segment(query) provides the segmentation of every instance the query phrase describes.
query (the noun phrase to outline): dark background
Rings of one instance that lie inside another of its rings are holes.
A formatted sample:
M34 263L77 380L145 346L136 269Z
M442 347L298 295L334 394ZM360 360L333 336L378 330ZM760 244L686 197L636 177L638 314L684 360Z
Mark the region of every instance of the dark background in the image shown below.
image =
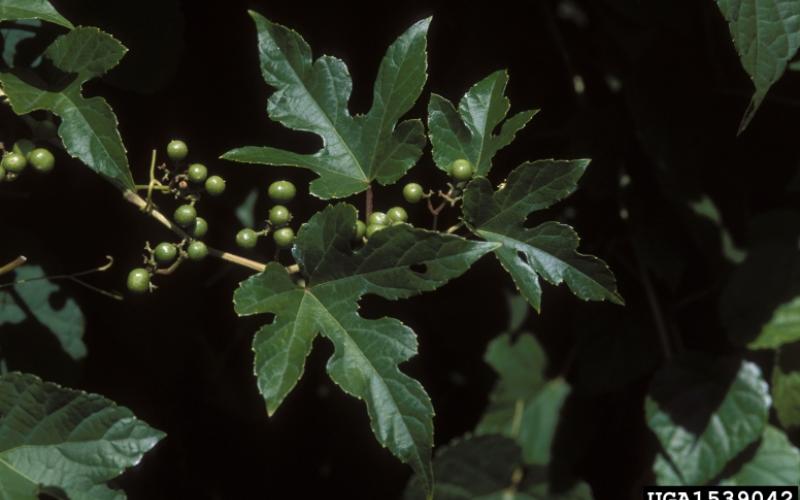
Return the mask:
M177 137L189 143L191 160L203 162L229 181L225 197L200 203L200 214L210 222L209 245L230 250L239 225L233 211L253 187L260 189L257 215L267 217L266 186L279 177L296 182L300 194L290 207L299 223L325 205L307 194L308 172L228 163L216 158L237 145L269 145L311 153L319 146L315 138L286 130L268 120L265 110L269 90L260 77L250 8L301 33L317 55L331 54L346 60L354 81L351 113L368 110L374 77L385 48L415 20L434 15L429 37L429 81L411 116L423 117L430 90L456 101L474 83L496 69L509 69L512 110L542 109L512 145L497 155L492 176L496 182L521 161L546 157L594 159L578 193L543 216L572 223L582 237L582 251L604 258L616 273L627 307L581 302L563 287L546 286L542 312L526 323L550 353L549 373L566 374L574 387L558 434L552 475L557 486L581 477L590 483L597 499L639 498L639 486L652 481L649 470L657 445L644 424L643 399L650 376L664 361L652 315L653 300L665 316L674 350L697 350L720 354L738 352L726 337L717 312L718 297L733 267L721 257L718 228L687 208L704 193L715 202L736 244L745 249L755 243L750 224L755 216L797 206L797 193L786 189L797 172L798 75L789 73L774 87L748 130L737 138L737 126L753 89L733 49L726 25L712 1L596 1L329 3L233 1L53 1L74 24L96 25L114 34L132 50L108 78L88 83L84 94L104 96L115 109L136 180L145 183L150 151ZM88 359L71 364L43 328L29 324L4 330L3 348L13 367L111 398L169 436L116 483L133 499L352 498L398 498L411 472L373 439L363 404L343 394L327 378L323 365L333 349L325 339L317 340L303 379L273 418L268 419L252 373L251 335L268 317L237 319L231 307L231 292L250 272L210 259L158 280L158 292L117 302L63 281L65 291L77 299L87 318ZM144 243L170 239L169 233L124 202L114 188L62 153L56 171L46 179L29 176L0 188L0 262L22 253L54 275L93 267L112 254L117 263L110 271L88 278L96 286L122 291L127 270L138 264ZM493 257L484 258L465 276L429 295L394 303L368 297L361 306L365 317L397 316L419 335L420 354L402 368L423 383L434 402L437 446L472 430L483 410L495 376L481 359L487 343L506 327L505 291L514 287ZM407 178L438 189L446 180L426 156ZM375 207L385 209L399 202L399 186L377 189ZM430 224L422 206L409 209L415 225ZM265 261L272 256L270 245L248 255ZM586 93L574 92L573 75L584 78ZM24 136L26 128L10 126L13 134ZM5 109L1 119L8 124L15 118ZM619 185L622 174L631 177L628 187Z

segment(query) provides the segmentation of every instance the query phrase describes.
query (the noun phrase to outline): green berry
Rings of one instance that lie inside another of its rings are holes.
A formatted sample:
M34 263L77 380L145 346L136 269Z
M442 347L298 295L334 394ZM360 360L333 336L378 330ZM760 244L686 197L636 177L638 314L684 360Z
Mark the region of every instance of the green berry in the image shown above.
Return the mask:
M421 185L416 183L409 183L404 186L402 193L404 198L407 202L412 204L417 203L423 198L424 193L423 189Z
M35 170L42 173L47 173L53 170L55 163L54 155L46 148L35 148L28 154L27 159Z
M201 217L197 217L194 222L189 231L190 235L195 239L200 239L204 238L208 231L208 224L206 220Z
M0 166L0 182L1 182L5 179L6 175L6 173L5 169L1 164Z
M474 171L473 165L469 161L465 159L457 159L450 165L449 170L450 175L455 179L459 181L466 181L473 177Z
M276 230L273 234L273 238L275 242L279 248L288 248L293 244L295 236L294 232L290 227L286 227Z
M354 239L357 241L361 240L364 236L366 232L366 225L363 221L359 220L356 221L356 222L354 234Z
M406 210L398 206L390 208L387 212L387 216L391 222L403 222L407 221L408 217Z
M1 165L9 172L16 173L20 173L24 170L27 165L27 159L21 154L12 152L6 154L3 159Z
M284 180L272 182L268 189L268 196L275 202L289 202L296 196L296 188L292 182Z
M208 248L204 242L195 240L190 243L187 249L187 253L190 260L197 261L203 260L208 254Z
M388 217L385 213L381 212L374 212L369 215L367 221L367 225L379 224L380 225L388 225L390 222Z
M219 176L214 175L207 178L205 184L205 188L208 193L213 196L218 196L222 194L225 190L226 186L225 180Z
M167 154L170 159L174 161L179 161L184 159L188 154L188 148L187 144L183 141L179 140L173 140L168 143L167 148Z
M134 293L143 293L149 290L150 280L150 274L145 268L136 268L129 272L127 280L127 288Z
M291 213L285 206L281 205L275 205L270 209L269 214L269 220L273 225L280 226L284 225L290 221L292 217Z
M35 149L35 144L31 141L27 139L20 139L14 143L12 150L14 152L22 155L29 159L28 156L31 151Z
M168 264L175 260L177 256L177 248L173 243L163 242L158 244L154 250L154 256L157 262L164 264Z
M174 219L180 226L184 227L188 227L194 224L197 218L197 213L195 208L191 205L181 205L175 210L174 215Z
M200 163L194 163L189 166L187 172L187 176L189 180L195 183L201 183L205 181L208 176L208 170L206 166Z
M386 228L387 226L384 224L378 224L372 223L366 226L366 237L369 238L376 232Z
M253 229L246 228L239 231L236 236L236 244L240 247L246 249L250 249L255 247L257 243L258 237L257 233Z

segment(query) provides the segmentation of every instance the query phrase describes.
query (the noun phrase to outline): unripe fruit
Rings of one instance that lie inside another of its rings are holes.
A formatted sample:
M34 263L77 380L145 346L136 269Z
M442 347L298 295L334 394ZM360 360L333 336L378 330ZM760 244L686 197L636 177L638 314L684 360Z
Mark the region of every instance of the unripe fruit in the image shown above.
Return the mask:
M20 173L24 170L27 165L27 159L21 154L12 152L6 154L3 159L0 163L8 172L16 173Z
M52 153L47 148L36 148L29 152L27 159L35 170L42 173L47 173L53 170L55 163L55 159Z
M354 230L354 239L358 241L362 239L366 232L366 225L362 220L357 220Z
M145 268L136 268L129 272L127 280L127 288L134 293L143 293L149 290L150 280L150 274Z
M272 182L268 189L268 196L275 202L289 202L296 196L296 188L292 182L284 180Z
M408 217L406 210L399 206L390 208L387 212L387 216L391 222L403 222L407 221Z
M164 264L168 264L174 261L177 256L177 248L173 243L163 242L158 244L154 250L154 256L157 262Z
M6 172L4 167L0 165L0 182L2 182L5 178L6 176Z
M272 224L276 226L280 226L284 225L290 221L292 217L291 213L285 206L281 205L275 205L270 209L269 214L269 220Z
M197 217L197 213L195 208L191 205L181 205L175 210L174 215L174 219L180 226L184 227L188 227L195 223Z
M473 165L469 161L465 159L457 159L450 165L449 170L450 175L455 179L459 181L466 181L473 177L474 171Z
M22 155L29 159L28 156L31 151L36 147L34 143L28 139L20 139L14 143L12 150L14 152Z
M168 143L167 148L167 154L170 159L174 161L179 161L184 159L188 154L188 147L184 141L178 140L173 140Z
M219 176L214 175L207 178L205 184L205 188L208 193L213 196L218 196L222 194L225 190L226 186L225 180Z
M200 163L195 163L190 165L187 171L187 176L189 180L195 183L201 183L205 181L208 176L208 170L206 166Z
M374 212L367 218L367 225L379 224L380 225L388 225L390 222L388 217L385 213L381 212Z
M424 192L422 186L416 183L409 183L404 186L402 193L404 198L407 202L412 204L417 203L423 198Z
M387 226L383 224L376 224L372 223L374 224L369 224L366 228L366 237L369 238L376 232L386 228Z
M257 244L258 236L254 230L246 228L239 231L236 236L236 243L239 247L243 248L248 249L254 248Z
M290 247L293 243L295 236L294 232L290 227L285 227L275 231L273 234L273 238L275 242L279 248L286 248Z
M208 230L208 224L206 220L201 217L197 217L194 222L189 231L190 235L195 239L202 239L207 234Z
M189 245L187 249L188 258L194 261L199 261L204 259L208 254L208 249L205 243L201 241L192 241Z

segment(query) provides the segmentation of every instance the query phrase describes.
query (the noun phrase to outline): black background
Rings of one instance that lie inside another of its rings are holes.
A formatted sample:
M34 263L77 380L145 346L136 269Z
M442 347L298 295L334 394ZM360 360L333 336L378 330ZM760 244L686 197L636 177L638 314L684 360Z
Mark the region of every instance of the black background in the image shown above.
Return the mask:
M354 81L351 113L368 110L374 77L385 48L414 21L431 15L428 85L410 116L424 117L429 91L456 100L475 82L498 69L509 69L512 110L542 109L512 145L497 155L492 176L496 182L521 161L546 157L594 159L576 195L538 219L555 218L574 225L582 237L582 251L602 257L616 273L627 307L580 302L563 287L546 286L542 312L526 324L548 350L550 375L566 374L575 387L558 434L553 480L562 486L579 477L590 483L597 499L638 498L641 485L653 481L649 471L656 445L644 424L642 401L650 375L663 362L638 262L661 270L648 274L671 327L685 348L717 353L733 352L719 324L715 301L729 266L720 258L717 232L691 214L686 204L705 192L716 202L737 245L749 245L748 222L754 214L797 205L796 195L784 191L797 169L798 75L789 74L775 86L747 132L735 134L752 89L731 44L726 25L712 1L440 2L330 2L182 1L93 2L61 0L53 4L75 24L96 25L116 35L132 51L107 79L86 84L85 95L103 95L115 109L136 180L145 183L150 152L177 136L189 143L191 160L203 162L229 181L225 197L201 202L199 213L210 222L209 245L230 250L239 225L233 211L253 187L259 188L258 215L267 217L266 186L279 177L296 182L300 194L290 207L299 223L325 205L307 194L309 172L229 163L215 158L235 146L268 145L307 152L317 149L316 138L289 131L269 121L264 110L270 91L260 77L250 8L301 33L317 55L331 54L346 60ZM116 302L64 281L64 289L78 300L86 316L88 357L77 365L68 362L49 335L34 324L3 328L3 347L15 368L110 397L169 436L116 483L133 499L352 498L398 498L411 472L374 441L363 404L343 394L327 378L323 367L332 350L325 339L317 340L303 379L274 417L268 419L252 373L251 335L268 317L237 319L231 307L231 292L250 272L211 259L159 280L157 293ZM88 280L103 288L122 290L128 269L138 264L144 242L171 238L169 233L121 199L116 189L61 153L57 170L46 179L28 175L15 184L0 186L0 261L22 253L54 275L89 268L114 255L116 266ZM505 293L514 286L495 260L487 256L466 275L432 294L396 303L367 297L361 305L365 317L397 316L419 335L420 354L402 368L423 383L434 402L437 446L472 430L485 406L495 376L481 359L487 342L506 327ZM438 189L446 181L426 155L407 177ZM398 186L377 189L376 208L385 209L400 202ZM602 351L594 341L620 335L628 349ZM430 224L422 206L409 209L415 225ZM267 244L247 256L268 260L273 249ZM575 94L572 75L583 77L587 92ZM623 172L633 179L628 188L618 186ZM564 15L564 5L572 5L581 15ZM627 221L619 217L621 205L631 214Z

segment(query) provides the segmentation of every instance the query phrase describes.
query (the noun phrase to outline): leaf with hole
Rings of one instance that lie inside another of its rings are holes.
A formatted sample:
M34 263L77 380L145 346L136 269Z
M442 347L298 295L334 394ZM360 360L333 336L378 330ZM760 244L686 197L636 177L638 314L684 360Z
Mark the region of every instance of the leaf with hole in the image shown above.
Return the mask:
M486 177L475 178L466 188L463 203L464 218L472 232L483 239L502 244L495 252L496 257L510 274L521 293L536 310L541 310L541 291L540 277L553 284L565 283L576 296L585 300L607 300L617 304L625 303L616 288L615 278L605 263L595 257L577 253L579 239L572 227L556 222L546 222L533 228L523 226L530 214L548 207L572 193L588 164L589 160L539 160L524 163L512 171L505 183L496 192Z
M416 337L411 329L393 318L365 319L358 314L358 302L363 295L372 294L391 300L409 297L438 288L463 273L478 259L495 248L496 244L474 241L403 225L392 226L375 233L362 248L355 251L351 248L357 212L350 204L330 205L301 226L292 251L305 280L304 284L296 283L282 265L269 263L265 271L241 283L234 296L235 310L240 315L271 313L276 318L257 332L253 345L258 384L270 414L274 413L301 376L314 339L320 333L334 344L334 353L327 363L328 374L345 392L365 401L374 434L380 443L424 477L428 490L431 484L430 451L433 443L431 402L420 384L400 371L397 366L417 353Z

